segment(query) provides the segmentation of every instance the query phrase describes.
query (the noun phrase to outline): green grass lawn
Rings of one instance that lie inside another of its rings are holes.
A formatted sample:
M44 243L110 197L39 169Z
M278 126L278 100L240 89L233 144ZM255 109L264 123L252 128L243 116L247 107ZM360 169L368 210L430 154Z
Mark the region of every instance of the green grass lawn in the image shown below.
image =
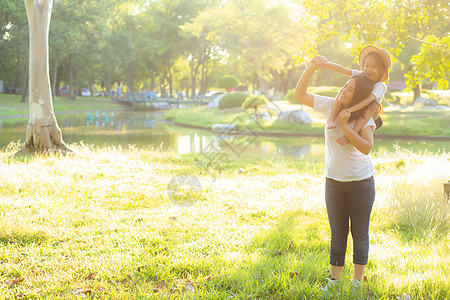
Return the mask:
M379 134L406 135L404 136L417 135L445 136L450 137L450 110L435 110L427 109L400 108L396 109L387 109L382 116L384 125L376 132Z
M71 145L78 155L61 156L57 155L11 158L20 145L10 144L0 155L0 299L79 299L86 295L96 299L331 299L321 290L328 275L329 228L324 203L323 161L249 155L227 163L213 162L212 166L204 155L179 155L154 149L95 148L83 145ZM374 158L377 193L371 224L371 247L365 287L359 291L350 289L351 271L351 241L348 248L344 277L332 299L398 299L403 293L417 299L448 299L450 295L450 243L448 205L443 194L443 183L449 179L450 157L445 152L438 155L414 154L399 149L397 153ZM175 174L195 174L202 181L202 189L178 196L186 198L196 195L197 202L189 207L178 206L171 202L167 193L168 183Z
M249 129L255 131L280 132L308 133L315 134L323 134L325 119L321 114L314 112L311 108L303 106L314 122L309 125L302 125L278 121L270 122L257 122L252 124L248 124L249 116L253 113L253 109L245 111L240 108L227 109L221 110L217 108L211 108L203 107L176 109L172 109L162 116L165 120L186 124L202 126L210 128L213 125L219 123L230 123L237 124L240 129ZM450 110L440 110L405 108L387 108L382 116L384 124L375 134L386 135L418 136L423 135L441 136L450 137ZM294 109L301 109L299 105Z
M54 108L55 112L74 111L78 110L101 109L120 109L124 107L122 105L105 99L101 99L91 100L79 97L75 100L70 100L64 97L56 97L53 103ZM22 95L0 94L0 116L11 116L26 115L29 111L29 107L28 100L23 103L20 102Z

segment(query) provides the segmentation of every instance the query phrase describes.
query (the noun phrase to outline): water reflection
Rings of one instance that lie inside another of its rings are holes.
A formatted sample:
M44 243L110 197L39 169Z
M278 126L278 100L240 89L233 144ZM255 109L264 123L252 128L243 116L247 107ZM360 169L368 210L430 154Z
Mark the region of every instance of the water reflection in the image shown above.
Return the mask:
M176 127L155 120L163 112L115 112L94 111L83 114L69 114L56 116L63 133L64 140L68 143L78 143L82 141L87 144L92 144L100 146L111 145L126 147L131 144L140 147L152 147L164 150L171 149L179 154L196 153L225 152L230 155L239 156L244 153L249 154L274 155L294 157L309 157L317 159L324 159L324 140L320 138L303 137L291 138L275 138L252 136L230 136L224 135L220 136L214 135L207 131L195 130ZM378 152L395 152L396 145L415 151L426 151L437 152L449 147L447 142L431 141L402 141L376 139L373 151ZM0 120L0 147L2 148L8 145L10 141L24 140L27 119L21 120Z

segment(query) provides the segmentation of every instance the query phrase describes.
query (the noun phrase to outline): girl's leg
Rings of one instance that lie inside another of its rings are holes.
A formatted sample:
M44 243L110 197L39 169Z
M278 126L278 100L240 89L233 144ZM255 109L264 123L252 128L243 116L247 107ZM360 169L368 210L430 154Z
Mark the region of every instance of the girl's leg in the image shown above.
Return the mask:
M330 263L331 265L332 279L340 279L345 261L345 254L347 246L347 238L349 230L349 215L347 194L344 191L344 186L346 183L339 182L328 178L326 179L325 196L327 211L331 232Z
M331 129L336 128L336 121L335 121L339 113L342 109L343 107L341 103L338 101L336 100L332 102L331 108L329 116L327 120L327 125L326 123L327 129Z
M355 265L355 271L354 278L360 280L361 280L363 275L365 266L368 260L369 244L369 222L375 196L375 186L373 177L364 180L350 183L348 190L348 196L351 225L351 231L353 240L354 248L353 262Z
M377 115L378 115L379 104L375 100L368 105L363 114L361 118L357 119L355 123L354 130L359 133L372 116ZM344 135L344 136L339 138L336 140L339 144L344 145L348 144L349 142L348 138Z

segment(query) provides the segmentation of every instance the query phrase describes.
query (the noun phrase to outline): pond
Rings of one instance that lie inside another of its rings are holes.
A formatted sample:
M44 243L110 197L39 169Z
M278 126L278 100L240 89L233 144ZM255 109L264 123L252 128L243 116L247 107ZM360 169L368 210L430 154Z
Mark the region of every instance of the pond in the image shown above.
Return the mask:
M221 151L237 157L244 153L249 154L281 155L292 157L306 157L320 160L324 158L324 138L298 137L285 137L281 138L253 136L231 136L227 137L214 135L211 132L178 127L155 120L165 112L123 111L115 112L92 111L84 114L64 114L56 116L63 133L63 137L66 143L78 143L91 144L99 146L112 145L126 147L133 145L142 148L154 147L166 150L170 149L179 154L194 153L209 153L213 151ZM405 148L415 152L428 150L433 153L448 149L448 141L387 140L376 139L373 152L394 152L397 147ZM14 120L0 119L0 148L4 148L12 141L24 141L27 119Z

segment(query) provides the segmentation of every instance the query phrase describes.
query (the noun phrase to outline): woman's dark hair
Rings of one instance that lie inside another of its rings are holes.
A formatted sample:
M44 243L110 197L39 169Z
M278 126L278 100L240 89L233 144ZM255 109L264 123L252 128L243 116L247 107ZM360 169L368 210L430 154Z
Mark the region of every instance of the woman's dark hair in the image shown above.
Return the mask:
M367 58L372 57L375 61L377 67L380 71L380 77L381 75L386 73L386 67L385 63L383 59L379 54L374 52L369 52L364 59L364 65Z
M373 86L371 82L368 78L364 76L359 76L361 77L356 77L352 79L355 80L355 88L352 99L348 107L350 107L360 102L368 97L371 93L373 89ZM349 119L349 123L350 122L357 119L361 117L367 108L367 107L352 113Z

